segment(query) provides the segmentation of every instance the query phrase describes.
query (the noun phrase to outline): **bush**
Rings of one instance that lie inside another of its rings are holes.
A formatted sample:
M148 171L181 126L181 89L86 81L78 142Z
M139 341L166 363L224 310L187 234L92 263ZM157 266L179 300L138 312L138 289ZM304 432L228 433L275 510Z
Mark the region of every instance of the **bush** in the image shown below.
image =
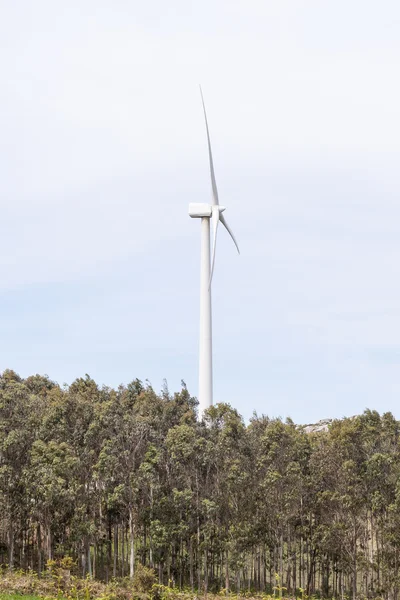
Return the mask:
M132 584L134 590L141 593L151 593L153 586L156 582L156 575L153 569L149 568L139 563L136 565Z

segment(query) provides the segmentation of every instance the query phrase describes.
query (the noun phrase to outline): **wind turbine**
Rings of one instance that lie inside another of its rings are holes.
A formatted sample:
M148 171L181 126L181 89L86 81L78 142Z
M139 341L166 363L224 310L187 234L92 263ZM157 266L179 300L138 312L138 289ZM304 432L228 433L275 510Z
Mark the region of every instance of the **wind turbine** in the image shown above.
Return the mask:
M201 219L201 252L200 285L200 334L199 357L199 418L201 419L205 410L213 405L213 380L212 357L212 320L211 297L211 285L214 271L217 235L219 222L225 227L239 252L238 244L222 213L226 208L220 205L218 196L207 117L202 91L200 86L207 136L212 192L212 204L202 203L189 203L189 217ZM213 243L212 258L210 262L210 220L213 228Z

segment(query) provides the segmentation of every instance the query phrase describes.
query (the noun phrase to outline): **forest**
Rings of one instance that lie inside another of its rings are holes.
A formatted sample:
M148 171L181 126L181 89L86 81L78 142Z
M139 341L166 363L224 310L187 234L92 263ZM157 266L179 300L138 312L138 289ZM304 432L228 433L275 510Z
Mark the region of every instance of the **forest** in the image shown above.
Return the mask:
M40 576L48 567L48 561L71 556L78 576L107 581L117 577L133 577L140 564L153 569L160 583L182 589L209 591L266 592L281 595L316 595L326 598L384 597L397 600L400 581L400 480L399 423L391 414L368 410L356 417L332 421L328 431L310 432L290 421L254 414L248 424L229 404L218 404L208 410L202 422L197 421L197 400L190 395L183 381L180 392L170 394L166 384L159 394L150 385L137 379L116 389L98 385L88 375L62 387L46 376L34 375L23 379L10 369L0 375L0 562L5 568L36 571Z

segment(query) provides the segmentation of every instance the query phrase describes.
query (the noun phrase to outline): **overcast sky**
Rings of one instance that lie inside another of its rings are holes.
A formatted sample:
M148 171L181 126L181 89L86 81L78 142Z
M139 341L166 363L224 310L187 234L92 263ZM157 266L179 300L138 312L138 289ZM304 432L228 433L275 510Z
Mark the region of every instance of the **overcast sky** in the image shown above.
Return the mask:
M183 378L192 394L197 395L200 223L187 217L188 203L211 199L205 131L198 84L202 83L208 114L220 200L242 251L239 257L226 231L220 230L213 291L215 401L230 402L247 420L253 412L292 418L301 423L359 413L367 407L400 415L400 171L400 4L394 0L203 0L91 1L0 1L0 371L10 367L24 376L43 372L62 384L88 373L101 384L116 386L136 378L149 380L158 392L165 377L172 392L179 389Z

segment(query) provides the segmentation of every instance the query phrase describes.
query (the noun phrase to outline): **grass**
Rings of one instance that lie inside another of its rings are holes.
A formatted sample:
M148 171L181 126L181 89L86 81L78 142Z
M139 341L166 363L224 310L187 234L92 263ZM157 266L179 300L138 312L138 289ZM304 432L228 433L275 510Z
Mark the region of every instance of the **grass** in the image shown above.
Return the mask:
M40 596L32 595L8 594L10 593L0 593L0 600L42 600Z

